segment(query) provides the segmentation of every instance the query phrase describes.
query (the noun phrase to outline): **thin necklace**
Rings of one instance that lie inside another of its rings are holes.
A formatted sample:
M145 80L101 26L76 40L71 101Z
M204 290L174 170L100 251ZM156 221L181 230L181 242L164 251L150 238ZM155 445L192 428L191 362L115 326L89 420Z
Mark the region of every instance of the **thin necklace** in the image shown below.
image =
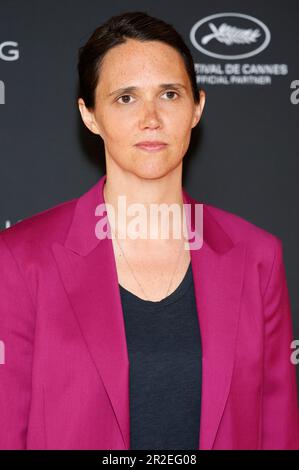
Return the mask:
M126 256L125 255L123 250L118 241L117 237L115 237L118 247L119 245L119 247L128 266L134 278L143 292L144 295L147 300L150 300L146 293L145 292L142 286L135 275L135 274ZM181 249L176 264L176 265L170 280L167 291L164 297L164 298L167 297L169 292L172 281L177 270L177 269L181 255L183 251ZM115 235L114 229L113 231L111 227L111 232L113 233L114 237Z

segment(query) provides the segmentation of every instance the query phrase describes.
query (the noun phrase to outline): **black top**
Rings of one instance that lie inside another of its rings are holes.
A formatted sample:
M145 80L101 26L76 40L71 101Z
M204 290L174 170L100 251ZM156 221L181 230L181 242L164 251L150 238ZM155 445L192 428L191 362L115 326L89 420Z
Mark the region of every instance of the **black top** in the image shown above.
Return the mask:
M162 449L166 450L181 449L198 449L199 445L200 412L201 402L201 384L202 372L200 331L195 300L191 262L181 283L174 292L159 301L148 301L140 298L119 285L125 324L130 369L130 449L142 449L149 450Z

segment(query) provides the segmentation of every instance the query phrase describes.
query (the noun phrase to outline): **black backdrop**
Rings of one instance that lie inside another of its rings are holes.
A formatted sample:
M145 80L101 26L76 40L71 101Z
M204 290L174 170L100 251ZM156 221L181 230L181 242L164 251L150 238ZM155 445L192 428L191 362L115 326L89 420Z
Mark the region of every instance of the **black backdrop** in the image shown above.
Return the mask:
M253 0L249 2L219 0L185 1L179 0L153 2L148 0L99 2L95 0L18 0L1 0L0 9L0 230L20 220L66 200L80 195L91 187L105 171L103 147L101 141L89 132L81 122L76 100L77 80L77 51L95 28L110 16L124 11L142 10L170 22L182 33L194 56L199 83L207 93L206 107L201 123L193 132L190 148L184 160L184 187L197 199L233 212L282 238L291 301L295 339L299 339L298 255L299 226L297 218L298 198L299 63L298 59L299 29L299 3L294 0L267 1ZM238 28L242 38L243 30L250 30L248 44L226 44L212 36L203 47L202 38L212 33L210 22L219 30L222 23ZM193 25L196 30L192 41L190 35Z

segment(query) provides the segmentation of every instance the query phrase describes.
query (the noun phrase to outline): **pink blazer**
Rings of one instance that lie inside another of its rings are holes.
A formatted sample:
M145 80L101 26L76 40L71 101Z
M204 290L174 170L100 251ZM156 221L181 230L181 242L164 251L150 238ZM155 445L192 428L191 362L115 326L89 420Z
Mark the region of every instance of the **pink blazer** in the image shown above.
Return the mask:
M110 238L98 239L95 234L95 207L103 201L104 175L91 189L78 198L65 202L24 220L0 233L0 339L5 347L5 363L0 365L0 449L130 449L129 390L129 365L122 309L112 243ZM203 247L190 251L203 354L201 414L199 449L299 449L299 416L295 368L290 359L293 336L290 304L280 239L238 216L208 204L203 205ZM196 201L182 188L184 202L194 205Z

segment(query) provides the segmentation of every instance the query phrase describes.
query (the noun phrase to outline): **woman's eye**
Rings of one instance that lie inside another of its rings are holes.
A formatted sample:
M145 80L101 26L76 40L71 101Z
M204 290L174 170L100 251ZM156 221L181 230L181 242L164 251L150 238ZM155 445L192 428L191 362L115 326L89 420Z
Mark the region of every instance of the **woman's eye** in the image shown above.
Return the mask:
M178 96L178 93L174 91L168 91L164 93L164 95L168 95L168 99L169 97L171 101L173 96L174 95Z
M124 95L120 96L117 100L117 102L119 102L123 104L130 103L129 99L131 98L131 95ZM118 101L122 99L126 99L123 101Z
M121 95L116 101L122 104L128 104L132 102L132 101L129 100L133 97L130 95ZM167 95L167 100L174 100L178 95L178 93L174 91L169 91L171 90L167 91L162 95Z

